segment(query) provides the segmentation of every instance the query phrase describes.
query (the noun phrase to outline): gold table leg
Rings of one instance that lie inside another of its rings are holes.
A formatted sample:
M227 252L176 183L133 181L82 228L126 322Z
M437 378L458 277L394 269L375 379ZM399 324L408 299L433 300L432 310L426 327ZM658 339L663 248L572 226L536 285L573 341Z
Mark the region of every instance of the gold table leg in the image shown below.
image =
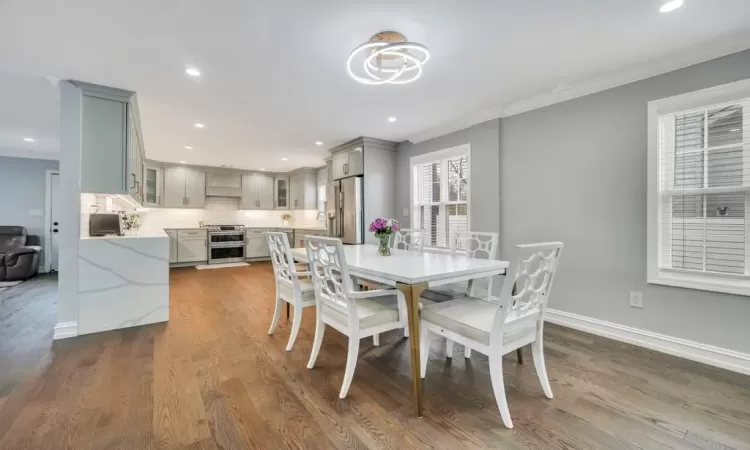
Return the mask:
M422 417L422 383L420 367L420 354L419 299L421 294L427 287L426 283L412 285L397 283L396 287L404 294L406 302L408 319L410 347L412 374L412 387L416 413L418 417Z

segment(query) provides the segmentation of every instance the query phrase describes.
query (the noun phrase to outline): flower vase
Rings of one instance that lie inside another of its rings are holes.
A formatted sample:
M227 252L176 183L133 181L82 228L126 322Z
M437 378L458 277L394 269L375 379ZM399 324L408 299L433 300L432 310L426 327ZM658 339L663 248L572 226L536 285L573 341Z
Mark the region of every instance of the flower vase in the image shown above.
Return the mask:
M389 244L390 244L390 234L385 234L380 236L379 237L378 256L391 256L390 248Z

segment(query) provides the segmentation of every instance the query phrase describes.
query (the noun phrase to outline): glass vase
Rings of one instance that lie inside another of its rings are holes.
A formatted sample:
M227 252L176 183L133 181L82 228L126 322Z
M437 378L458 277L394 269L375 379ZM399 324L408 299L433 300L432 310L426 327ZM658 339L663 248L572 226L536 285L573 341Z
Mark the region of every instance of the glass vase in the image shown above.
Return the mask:
M390 235L386 234L379 237L378 254L380 256L391 256L390 248L389 243L390 245Z

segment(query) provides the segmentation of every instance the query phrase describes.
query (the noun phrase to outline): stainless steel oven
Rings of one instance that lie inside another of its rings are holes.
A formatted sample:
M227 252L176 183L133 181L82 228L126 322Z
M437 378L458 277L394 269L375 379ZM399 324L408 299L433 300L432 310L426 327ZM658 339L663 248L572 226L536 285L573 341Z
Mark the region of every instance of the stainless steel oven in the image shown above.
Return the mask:
M246 259L245 250L245 230L244 226L234 225L213 225L208 227L208 242L209 264L214 264L234 262L242 262Z

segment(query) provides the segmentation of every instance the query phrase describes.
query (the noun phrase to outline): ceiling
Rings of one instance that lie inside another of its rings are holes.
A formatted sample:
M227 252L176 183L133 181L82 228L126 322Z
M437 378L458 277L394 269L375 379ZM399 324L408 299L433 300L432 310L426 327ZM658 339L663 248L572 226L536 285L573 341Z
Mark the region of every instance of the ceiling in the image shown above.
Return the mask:
M465 1L253 0L76 0L0 0L0 152L46 155L57 151L59 93L47 77L82 80L138 92L147 157L158 160L279 171L322 164L326 149L361 135L397 141L424 139L517 110L528 100L568 91L592 82L603 87L618 77L643 77L750 47L750 2L746 0L685 0L685 6L669 14L659 13L660 0L481 0ZM345 67L348 52L378 31L393 29L430 48L431 58L420 81L406 85L367 86L351 81ZM203 76L196 80L183 74L187 64L199 68ZM201 130L192 127L197 121L207 125ZM22 142L30 134L36 142Z

